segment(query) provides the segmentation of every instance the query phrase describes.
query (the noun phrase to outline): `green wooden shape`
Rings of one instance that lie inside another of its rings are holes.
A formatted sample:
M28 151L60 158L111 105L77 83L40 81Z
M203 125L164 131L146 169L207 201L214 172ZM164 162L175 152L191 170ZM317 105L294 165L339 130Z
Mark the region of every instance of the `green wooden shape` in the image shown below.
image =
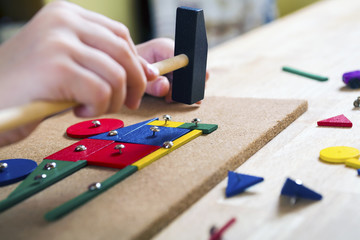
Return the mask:
M93 190L89 190L74 198L54 209L45 214L44 218L48 221L54 221L69 213L74 210L78 207L84 204L93 198L104 192L116 184L127 178L139 169L135 166L130 165L125 168L119 171L101 183L101 188Z
M44 160L13 192L5 199L0 202L0 212L1 212L11 207L42 190L62 179L79 170L87 165L87 160L81 160L76 162L53 160ZM44 169L44 166L48 163L56 162L56 168L49 170ZM41 174L46 174L47 176L46 178L38 181L33 179L34 177Z
M217 124L202 124L198 123L197 128L195 123L185 123L177 127L179 128L183 128L193 130L200 130L204 133L202 134L208 134L216 130L217 130L218 126Z

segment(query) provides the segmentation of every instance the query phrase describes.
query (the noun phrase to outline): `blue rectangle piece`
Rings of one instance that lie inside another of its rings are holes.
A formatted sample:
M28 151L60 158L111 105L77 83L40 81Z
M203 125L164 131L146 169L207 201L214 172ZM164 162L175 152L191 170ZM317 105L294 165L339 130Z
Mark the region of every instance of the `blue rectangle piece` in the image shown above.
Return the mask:
M153 121L158 120L158 118L155 118L151 119L138 123L125 127L117 129L116 128L117 134L118 135L110 136L108 132L100 134L90 137L90 139L110 140L113 141L120 142L124 141L121 139L128 134L145 125L152 122Z
M154 133L151 129L152 125L145 125L128 134L120 139L124 142L149 145L162 146L164 142L169 141L173 141L187 133L191 131L188 129L177 128L167 127L156 126L160 131Z

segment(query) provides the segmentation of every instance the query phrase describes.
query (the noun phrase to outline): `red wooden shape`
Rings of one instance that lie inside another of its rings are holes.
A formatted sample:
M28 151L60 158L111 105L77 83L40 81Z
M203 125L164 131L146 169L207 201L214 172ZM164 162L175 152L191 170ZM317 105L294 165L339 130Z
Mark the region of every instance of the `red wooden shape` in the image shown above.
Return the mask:
M57 160L70 161L87 160L88 156L113 143L114 141L105 140L91 139L83 139L51 155L43 159ZM83 151L75 151L76 147L80 145L84 145L87 149Z
M117 168L121 169L135 162L156 150L160 148L159 146L147 145L127 143L116 142L108 146L93 154L86 159L88 161L88 165L93 165L106 167ZM123 144L124 148L120 150L115 149L115 145Z
M67 128L66 132L69 137L76 138L85 138L99 134L103 133L120 128L124 127L124 123L122 120L116 119L105 118L101 119L96 119L80 122L71 126ZM99 121L101 125L100 126L96 126L93 122L94 121Z
M334 117L319 121L317 123L318 126L323 126L340 127L352 127L352 122L342 114Z

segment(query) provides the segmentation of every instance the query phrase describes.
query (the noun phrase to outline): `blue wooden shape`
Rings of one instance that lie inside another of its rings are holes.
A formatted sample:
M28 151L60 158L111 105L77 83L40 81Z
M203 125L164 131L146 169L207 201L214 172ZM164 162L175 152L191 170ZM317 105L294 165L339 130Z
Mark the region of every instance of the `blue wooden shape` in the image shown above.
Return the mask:
M358 174L360 177L360 169L357 169Z
M285 182L281 191L281 195L283 195L295 198L302 198L314 200L320 200L322 199L322 195L306 187L300 182L295 181L289 178L287 178Z
M118 134L114 136L110 136L109 137L108 132L100 134L90 137L90 139L93 139L108 140L120 142L123 141L122 138L123 137L141 127L151 122L160 119L158 118L155 118L151 119L138 123L125 127L117 129L115 130L119 133Z
M145 125L137 129L122 137L122 142L141 144L147 145L162 146L164 142L169 141L173 141L191 131L188 129L166 127L156 126L158 127L160 131L153 134L153 133L150 128L154 126L151 125Z
M22 180L28 175L36 169L37 165L35 161L27 159L8 159L6 160L1 160L0 162L3 163L7 163L8 165L6 169L0 170L0 186L3 186L11 184Z
M228 184L226 190L226 197L230 197L238 194L243 192L247 188L258 183L263 181L264 179L265 178L250 175L242 174L230 171L228 173Z

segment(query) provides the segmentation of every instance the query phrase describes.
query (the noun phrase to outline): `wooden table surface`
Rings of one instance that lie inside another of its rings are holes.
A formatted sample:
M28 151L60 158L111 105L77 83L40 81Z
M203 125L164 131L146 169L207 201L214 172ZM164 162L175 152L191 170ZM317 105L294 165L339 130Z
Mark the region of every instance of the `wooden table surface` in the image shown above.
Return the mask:
M209 66L211 77L207 89L207 96L221 96L267 98L291 98L308 100L309 110L236 170L238 172L265 177L264 182L254 186L244 193L229 199L224 198L224 190L227 184L227 178L223 181L155 237L153 239L209 239L209 228L214 225L221 227L232 217L236 217L237 221L225 234L226 239L358 239L360 232L360 179L355 169L348 168L343 165L327 164L319 160L319 152L324 148L332 146L350 146L360 149L360 110L353 108L353 102L360 94L360 90L347 89L342 81L342 73L360 69L360 0L324 0L287 17L278 20L215 48L210 51ZM324 199L317 201L300 200L291 207L287 199L279 196L284 181L288 177L301 179L305 185L322 194ZM346 115L353 123L353 127L349 129L317 127L316 121L342 114ZM286 65L327 76L330 81L320 82L284 72L280 69Z

